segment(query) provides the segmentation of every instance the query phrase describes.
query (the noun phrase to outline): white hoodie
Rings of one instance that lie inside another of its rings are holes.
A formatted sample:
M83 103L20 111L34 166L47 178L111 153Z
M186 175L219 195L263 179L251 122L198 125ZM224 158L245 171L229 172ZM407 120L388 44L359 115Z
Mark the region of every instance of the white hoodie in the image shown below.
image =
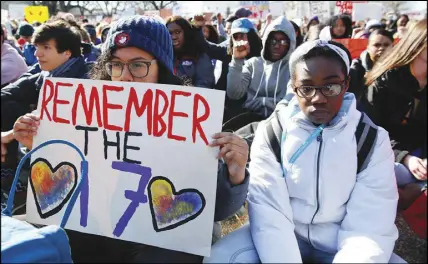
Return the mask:
M282 164L278 163L272 151L269 147L264 122L260 124L251 148L249 203L249 214L252 238L262 263L298 263L302 261L295 235L312 244L316 249L336 254L334 263L387 263L393 251L398 232L394 223L396 215L398 196L394 171L394 156L390 143L388 133L379 126L377 139L368 167L357 175L357 146L354 134L360 118L360 112L356 110L356 101L353 94L347 93L339 113L323 131L319 142L316 138L300 156L284 178L282 167L308 138L316 128L300 110L296 97L292 99L288 107L278 103L280 121L286 133L286 139L281 146ZM292 112L297 112L292 118Z

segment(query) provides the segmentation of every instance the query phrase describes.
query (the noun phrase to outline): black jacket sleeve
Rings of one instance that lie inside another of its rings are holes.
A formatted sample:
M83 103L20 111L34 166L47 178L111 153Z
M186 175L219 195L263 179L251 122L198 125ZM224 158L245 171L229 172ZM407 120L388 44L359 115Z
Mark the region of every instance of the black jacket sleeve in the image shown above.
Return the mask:
M9 101L14 101L19 103L28 105L33 104L37 104L38 100L39 90L37 89L36 82L40 75L40 74L30 75L25 74L15 82L8 85L1 90L1 104L5 103Z
M398 122L399 120L391 117L393 114L390 108L391 107L391 103L395 101L395 97L400 96L400 95L396 93L396 87L400 82L397 78L396 72L392 71L387 71L368 87L363 109L368 115L374 123L382 127L388 131L395 157L395 161L398 163L402 162L404 157L409 153L405 143L400 141L401 140L393 135L399 134L396 132L403 127Z
M205 39L204 37L201 29L193 29L195 30L194 39L196 45L201 49L202 53L206 53L211 59L221 60L220 61L229 63L228 59L229 60L227 52L227 47L212 43L206 40Z
M365 86L365 79L364 77L366 72L363 66L362 65L361 59L354 59L351 66L350 71L350 78L351 76L348 92L350 92L354 94L357 100L358 103L364 94Z

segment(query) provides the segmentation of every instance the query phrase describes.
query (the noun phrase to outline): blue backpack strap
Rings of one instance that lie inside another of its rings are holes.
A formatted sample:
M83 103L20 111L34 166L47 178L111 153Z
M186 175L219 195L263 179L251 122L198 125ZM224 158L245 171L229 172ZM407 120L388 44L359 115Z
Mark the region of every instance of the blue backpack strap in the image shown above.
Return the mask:
M66 206L65 212L60 225L63 229L67 222L76 201L81 191L83 182L87 183L88 164L82 152L73 144L67 141L61 140L51 140L43 143L38 146L26 154L20 161L16 170L14 180L11 186L9 194L6 208L2 211L2 215L12 216L12 212L14 204L14 199L16 188L21 170L26 160L31 157L32 154L38 150L48 145L55 144L62 144L67 145L71 147L77 151L82 159L81 166L81 176L78 181L76 188L71 197L67 207Z
M367 166L370 160L374 147L377 137L378 128L368 117L365 113L361 112L361 117L358 124L355 134L357 145L357 155L358 161L357 174L364 170Z

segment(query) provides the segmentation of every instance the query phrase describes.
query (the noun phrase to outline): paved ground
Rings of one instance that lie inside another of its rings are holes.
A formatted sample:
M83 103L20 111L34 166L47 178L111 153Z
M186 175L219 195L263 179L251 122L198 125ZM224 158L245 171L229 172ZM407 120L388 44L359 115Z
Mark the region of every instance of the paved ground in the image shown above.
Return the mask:
M400 233L399 238L396 243L395 253L399 255L409 263L427 263L427 241L422 239L418 238L412 230L408 226L401 216L398 216L396 222L398 228ZM239 216L235 215L228 219L222 222L222 235L225 235L229 233L238 228L248 221L248 217L247 212L243 211Z

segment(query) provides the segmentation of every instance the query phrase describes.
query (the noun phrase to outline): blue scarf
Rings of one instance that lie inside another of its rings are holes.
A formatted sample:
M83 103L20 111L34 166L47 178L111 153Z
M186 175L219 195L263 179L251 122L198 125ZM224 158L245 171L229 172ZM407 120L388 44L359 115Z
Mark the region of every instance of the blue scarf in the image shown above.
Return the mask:
M74 65L80 63L84 64L84 60L82 56L74 58L71 58L63 64L58 67L50 72L46 71L42 71L40 75L40 76L36 82L37 87L40 89L46 77L63 77L68 78L72 77L67 74Z

